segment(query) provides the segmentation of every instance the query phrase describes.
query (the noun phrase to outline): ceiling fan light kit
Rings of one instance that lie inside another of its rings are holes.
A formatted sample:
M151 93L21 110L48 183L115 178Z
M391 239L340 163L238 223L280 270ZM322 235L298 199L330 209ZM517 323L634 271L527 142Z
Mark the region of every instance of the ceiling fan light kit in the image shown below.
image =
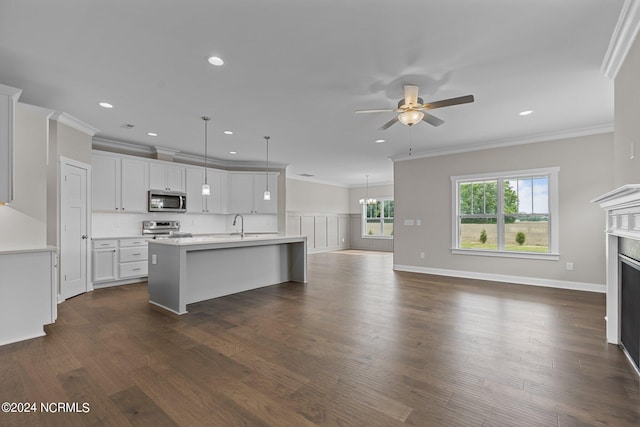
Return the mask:
M402 123L408 126L412 126L419 122L424 118L424 114L420 111L414 110L410 110L400 113L398 116L398 120Z
M469 95L447 99L429 103L423 103L423 99L418 97L418 91L419 87L415 85L404 85L404 98L399 101L397 108L389 109L356 110L357 113L398 112L397 116L390 120L378 129L381 130L386 130L398 121L408 126L412 126L422 121L430 124L433 126L438 126L444 123L444 121L423 111L450 106L474 102L474 95Z

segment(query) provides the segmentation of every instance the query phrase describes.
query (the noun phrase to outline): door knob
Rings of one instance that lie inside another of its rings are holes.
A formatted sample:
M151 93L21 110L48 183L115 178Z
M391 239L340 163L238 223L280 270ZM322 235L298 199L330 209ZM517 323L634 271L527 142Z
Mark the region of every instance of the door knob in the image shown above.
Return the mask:
M82 239L86 239L89 237L86 235L82 235L81 237Z

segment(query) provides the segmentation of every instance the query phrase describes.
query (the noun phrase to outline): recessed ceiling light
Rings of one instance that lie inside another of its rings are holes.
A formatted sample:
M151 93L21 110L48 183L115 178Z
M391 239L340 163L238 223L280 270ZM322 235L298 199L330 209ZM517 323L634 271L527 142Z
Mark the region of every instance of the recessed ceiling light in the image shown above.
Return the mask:
M527 110L520 112L519 115L524 116L526 116L531 114L534 112L531 110Z
M373 142L378 143L383 143L387 141L384 139L378 139Z
M154 137L158 136L158 134L154 132L148 132L147 135Z
M224 61L220 58L216 56L212 56L208 58L208 62L213 65L218 66L220 66L224 64Z
M225 130L223 133L227 135L232 135L233 133L233 131L229 130Z
M230 151L229 154L230 154L234 155L238 153L235 151Z
M113 105L107 102L100 102L99 105L104 108L110 109L113 108Z

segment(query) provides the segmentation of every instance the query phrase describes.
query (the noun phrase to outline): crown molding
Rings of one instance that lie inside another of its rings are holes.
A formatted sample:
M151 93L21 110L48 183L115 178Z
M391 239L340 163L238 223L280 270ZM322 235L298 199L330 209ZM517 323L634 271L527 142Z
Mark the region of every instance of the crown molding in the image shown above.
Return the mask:
M610 79L614 79L619 71L640 29L640 3L636 0L625 0L606 53L601 66L601 70L604 75Z
M308 182L325 185L328 185L341 188L348 188L350 186L339 183L331 181L320 179L313 177L308 177L297 175L292 175L288 173L287 174L286 178L289 179L300 181Z
M0 84L0 94L12 97L16 102L22 93L22 89L15 88L10 86Z
M398 155L389 157L393 162L410 160L422 158L433 157L492 149L542 142L607 133L614 132L613 124L607 124L591 127L574 129L565 131L540 134L514 139L506 139L497 141L480 143L449 149L437 149L418 152L415 152L410 155L406 154Z
M158 146L152 147L120 141L93 137L92 148L97 150L143 157L152 159L159 149L167 151L174 152L173 161L177 163L187 164L197 166L204 166L204 156L177 151ZM261 161L229 161L207 157L207 166L213 168L218 168L228 170L265 170L265 162ZM286 169L289 164L274 162L270 162L269 169L278 170Z
M66 113L62 112L57 112L52 115L51 119L68 126L81 132L89 136L93 137L99 130Z

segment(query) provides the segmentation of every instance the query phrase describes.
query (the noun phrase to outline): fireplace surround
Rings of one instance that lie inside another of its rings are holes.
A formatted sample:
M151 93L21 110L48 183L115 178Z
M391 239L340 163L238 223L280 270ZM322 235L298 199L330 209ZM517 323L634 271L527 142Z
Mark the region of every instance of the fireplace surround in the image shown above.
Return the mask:
M597 204L606 211L606 322L607 343L621 345L629 357L637 371L640 357L640 195L640 184L629 184L598 197L591 201Z

